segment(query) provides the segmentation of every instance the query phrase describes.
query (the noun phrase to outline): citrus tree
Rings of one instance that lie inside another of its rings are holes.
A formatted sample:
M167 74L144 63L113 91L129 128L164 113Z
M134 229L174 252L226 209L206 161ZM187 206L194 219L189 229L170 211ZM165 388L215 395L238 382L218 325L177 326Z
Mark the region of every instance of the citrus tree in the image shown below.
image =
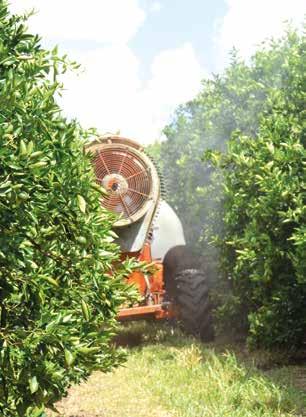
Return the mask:
M305 180L305 38L293 29L289 28L280 39L268 40L260 45L256 53L246 62L240 58L237 51L232 52L230 65L223 72L203 81L200 92L194 99L178 108L171 122L163 131L167 139L150 147L151 151L158 156L168 182L168 198L183 221L188 243L196 247L204 263L212 267L211 281L218 284L214 299L223 306L218 311L220 330L248 336L251 344L267 346L283 345L300 346L306 330L305 313ZM214 234L217 253L209 248ZM218 152L207 153L207 159L202 157L209 148ZM223 273L219 273L216 263L221 265Z
M301 347L305 341L306 319L306 152L305 125L305 87L306 83L305 48L305 38L294 32L290 32L279 42L273 42L268 50L258 51L256 58L257 63L264 67L269 66L286 47L286 57L278 74L277 83L269 89L266 107L256 136L244 135L240 132L233 134L228 144L227 153L209 153L207 158L220 168L222 175L223 203L223 234L216 237L216 242L221 252L221 260L226 279L231 281L232 296L219 310L220 317L228 326L228 319L232 319L231 325L244 323L251 345L269 347L276 346Z
M66 121L55 100L62 88L56 78L71 65L58 55L56 49L50 52L41 48L39 38L28 33L25 26L26 17L9 15L6 1L0 2L0 414L4 417L38 417L43 415L45 406L50 406L64 395L71 384L86 378L93 369L107 370L119 363L122 357L110 344L116 323L115 318L118 307L129 294L121 279L131 267L127 261L114 271L112 266L119 256L118 246L113 243L112 225L114 216L101 208L99 201L102 191L95 184L89 156L83 152L84 143L89 133L82 130L76 121Z
M252 137L256 137L261 119L270 107L268 96L271 89L278 88L287 73L287 58L291 48L291 42L285 35L283 40L268 41L260 46L257 53L247 62L240 57L238 51L232 50L229 66L222 72L202 81L202 86L196 97L190 101L178 107L170 123L164 129L166 140L162 141L159 146L160 163L163 169L168 187L168 198L184 223L184 228L188 242L197 247L200 253L210 249L205 243L206 237L205 230L213 221L210 214L220 210L220 206L217 197L219 193L215 186L215 170L210 161L203 162L203 152L208 149L225 150L227 142L235 130ZM209 258L209 262L214 262L215 254ZM153 153L159 152L156 144Z

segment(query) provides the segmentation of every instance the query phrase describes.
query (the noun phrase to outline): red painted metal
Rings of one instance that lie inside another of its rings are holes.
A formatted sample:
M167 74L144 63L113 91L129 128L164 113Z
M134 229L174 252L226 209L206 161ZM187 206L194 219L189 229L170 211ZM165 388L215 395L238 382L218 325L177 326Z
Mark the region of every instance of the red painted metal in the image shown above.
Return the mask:
M153 261L154 269L154 273L146 275L140 271L133 271L127 279L127 283L136 285L140 293L144 298L144 302L140 305L129 308L122 308L118 315L118 319L122 321L125 320L129 320L153 317L156 319L162 319L174 317L175 313L171 303L164 303L164 296L165 292L164 288L163 269L163 264L158 261ZM123 257L130 256L135 256L138 260L152 263L151 248L149 243L146 243L140 253L132 254L123 254Z
M153 305L148 305L133 307L131 308L121 309L118 315L118 318L120 321L136 319L140 319L153 317L156 319L163 319L173 317L173 314L170 308L164 308L162 304L157 304Z

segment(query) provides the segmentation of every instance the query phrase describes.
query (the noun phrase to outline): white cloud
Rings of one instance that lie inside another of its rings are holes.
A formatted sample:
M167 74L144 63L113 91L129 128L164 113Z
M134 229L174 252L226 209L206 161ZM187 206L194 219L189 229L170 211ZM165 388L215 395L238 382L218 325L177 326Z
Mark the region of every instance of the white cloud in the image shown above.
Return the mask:
M139 61L126 45L113 45L108 47L98 49L76 55L77 60L82 64L85 71L78 76L74 74L67 74L63 79L65 87L62 103L67 114L71 116L76 117L87 127L94 126L102 130L115 131L129 123L129 117L137 91L142 87L138 77Z
M126 44L137 32L144 21L146 16L144 10L140 8L137 0L89 0L85 1L77 0L11 0L11 11L18 12L35 8L38 12L30 21L31 30L49 39L70 40L88 40L98 42L121 43Z
M129 46L129 42L135 35L145 20L146 14L140 7L137 0L89 0L85 3L80 0L54 0L50 1L34 0L11 0L13 11L18 12L35 7L40 12L30 20L30 31L40 33L48 43L55 41L61 46L61 42L73 40L73 48L67 50L69 57L81 63L85 71L78 75L69 73L63 77L65 89L60 103L68 117L76 117L84 127L96 127L102 133L106 131L115 132L120 129L122 135L133 137L143 143L152 141L159 137L162 129L177 105L190 99L196 94L200 86L200 81L204 74L191 44L186 43L179 48L161 51L152 61L151 74L148 80L141 81L140 72L141 58L136 56ZM148 11L159 11L162 7L160 1L153 1ZM81 41L94 41L86 44L87 51ZM96 43L101 42L105 44L100 46Z
M78 77L70 74L64 80L66 88L62 103L70 116L77 117L85 127L94 126L102 131L109 131L113 132L120 130L121 134L132 137L144 143L152 141L159 137L162 129L177 105L190 99L196 94L200 86L200 81L205 75L197 59L191 44L184 44L181 48L163 51L154 58L152 65L152 75L150 80L146 82L141 82L139 76L140 61L127 46L119 45L100 49L81 54L77 58L87 70Z
M242 56L248 58L256 50L256 46L266 38L274 36L281 36L284 30L284 21L288 20L296 25L300 25L303 19L303 16L306 11L306 5L305 0L227 0L228 9L227 13L223 19L218 21L217 43L219 50L221 66L224 66L228 52L233 46L239 49Z
M150 9L151 12L160 12L162 8L162 6L161 2L157 1L154 1L151 6Z
M147 86L142 93L144 102L151 103L152 107L151 122L156 123L155 131L158 126L164 126L169 116L178 105L187 101L194 97L198 92L200 88L200 82L206 74L198 62L194 49L190 43L186 43L179 48L163 51L156 56L152 64L152 77L147 84Z

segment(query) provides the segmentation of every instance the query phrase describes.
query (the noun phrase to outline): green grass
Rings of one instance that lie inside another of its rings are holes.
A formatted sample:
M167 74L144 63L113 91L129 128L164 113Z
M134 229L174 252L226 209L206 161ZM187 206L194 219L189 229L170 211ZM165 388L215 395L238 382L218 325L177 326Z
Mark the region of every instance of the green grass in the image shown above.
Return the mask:
M72 390L70 397L75 395L77 407L77 399L82 398L82 410L73 409L73 413L65 405L61 415L79 417L117 417L203 417L277 417L303 416L306 409L306 393L293 387L291 367L280 367L264 372L257 369L251 356L219 345L203 345L194 339L184 336L177 330L173 331L167 326L151 324L135 323L123 329L120 339L121 343L129 343L134 346L129 348L128 360L125 366L108 375L96 374L85 384Z

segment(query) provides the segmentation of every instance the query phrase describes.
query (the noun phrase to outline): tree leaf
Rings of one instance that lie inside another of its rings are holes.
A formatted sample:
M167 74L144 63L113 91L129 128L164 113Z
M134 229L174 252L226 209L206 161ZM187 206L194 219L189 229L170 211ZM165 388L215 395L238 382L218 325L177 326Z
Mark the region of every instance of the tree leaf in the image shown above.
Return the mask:
M73 364L75 360L75 356L72 354L70 350L66 349L65 348L64 354L65 352L65 362L69 368L72 364Z
M29 379L29 385L31 394L33 394L38 391L39 385L37 379L36 375L35 377L34 375L33 377Z
M84 198L80 195L77 195L78 206L81 212L84 214L86 213L86 202Z

